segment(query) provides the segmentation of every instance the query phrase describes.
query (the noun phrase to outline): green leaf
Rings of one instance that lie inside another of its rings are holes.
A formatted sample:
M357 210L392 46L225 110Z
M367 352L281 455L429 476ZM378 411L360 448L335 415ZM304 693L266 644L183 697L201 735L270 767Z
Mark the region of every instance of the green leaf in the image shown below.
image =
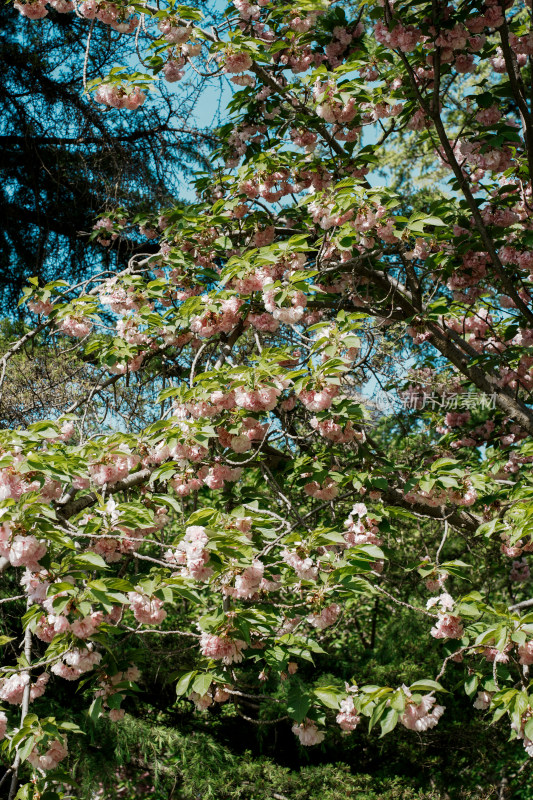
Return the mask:
M410 686L410 690L413 691L421 690L424 691L438 691L447 692L441 684L433 680L429 679L422 679L424 680L417 681Z
M30 800L34 797L34 793L35 787L32 783L26 783L25 785L20 787L15 797L15 800Z
M425 226L436 226L441 227L446 226L446 223L438 217L434 216L427 216L419 212L413 213L408 221L408 230L416 234L425 232Z
M523 646L525 643L527 639L527 635L526 635L525 631L524 631L519 630L514 632L511 636L511 640L519 645Z
M353 548L350 549L350 554L352 553L356 555L366 556L372 561L385 559L386 558L382 550L378 546L370 544L365 544L361 545L357 545Z
M371 716L369 722L369 733L381 718L386 708L387 699L383 699L378 702L374 708Z
M198 675L194 680L192 687L192 691L197 692L201 696L205 695L208 691L211 685L212 681L212 677L211 673L203 673Z
M108 570L109 568L103 558L98 554L90 551L87 551L72 558L71 563L72 567L90 567Z
M287 710L289 714L297 723L301 723L305 719L312 704L311 697L303 688L300 682L294 682L289 689L288 697Z
M85 735L83 730L76 724L71 722L66 721L59 723L59 728L65 730L75 733Z
M119 709L124 696L119 693L115 693L106 699L107 704L110 709Z
M393 695L390 701L390 707L401 713L403 713L405 709L405 696L402 690L398 689Z
M35 736L31 735L26 739L24 740L24 744L18 750L20 757L21 762L24 762L28 757L33 749L36 740Z
M524 731L525 735L529 740L533 739L533 717L530 717L526 723L524 727Z
M36 627L39 621L43 615L43 610L39 605L34 605L27 610L23 616L22 619L23 628L26 629L28 626L33 631Z
M102 709L103 699L102 697L97 697L91 704L90 709L89 707L88 715L91 721L95 724L100 714Z
M388 708L383 716L380 721L381 729L381 737L385 736L386 734L390 732L395 728L398 721L399 715L398 711L392 708Z
M493 716L493 721L496 722L507 712L507 708L501 707L502 708L497 708Z
M215 509L211 508L202 508L191 515L187 523L188 526L195 525L205 525L215 517L218 513Z
M475 673L465 680L464 687L465 692L467 696L472 697L476 693L479 683L479 678Z
M439 458L431 464L430 469L431 472L434 472L444 467L455 467L459 463L457 460L449 458Z
M176 685L176 692L177 696L181 696L188 693L190 684L193 679L198 673L196 670L195 671L184 673L179 679Z
M341 702L347 694L334 687L328 686L326 687L320 687L313 689L313 693L323 705L329 708L339 710Z

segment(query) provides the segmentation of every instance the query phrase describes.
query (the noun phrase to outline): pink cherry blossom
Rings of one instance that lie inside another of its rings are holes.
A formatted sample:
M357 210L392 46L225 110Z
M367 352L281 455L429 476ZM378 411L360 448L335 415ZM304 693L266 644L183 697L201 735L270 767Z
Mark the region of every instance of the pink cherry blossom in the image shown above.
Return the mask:
M202 633L200 641L200 646L202 654L207 657L216 660L221 660L223 664L229 665L233 663L240 663L243 659L242 650L247 649L247 644L243 640L226 637L220 637L214 634Z
M285 562L295 570L300 579L312 581L316 580L318 574L318 570L311 558L307 557L302 558L299 554L286 549L282 551L281 556Z
M247 53L243 52L227 52L225 58L224 65L227 72L234 73L240 73L249 70L253 63L251 56Z
M253 597L257 592L261 586L264 572L264 565L259 559L255 559L250 567L244 570L241 574L236 576L234 588L229 586L223 586L224 593L237 599L247 599Z
M193 702L198 711L203 711L213 704L213 698L209 694L205 694L201 696L196 692L192 691L188 696L188 700L189 699Z
M400 717L400 721L406 728L420 732L425 731L436 726L445 709L443 706L435 705L435 698L431 695L427 695L423 696L422 701L417 705L409 701L410 693L407 689L406 695L407 704L404 712Z
M315 723L307 718L302 723L293 725L292 728L293 733L299 738L301 744L305 746L310 746L321 743L325 737L325 733L319 730Z
M167 615L166 611L162 608L163 601L154 596L152 597L136 592L129 592L128 597L135 619L142 624L156 625L161 623L165 619ZM86 633L87 627L83 625L83 632Z
M91 331L93 326L90 320L83 318L77 318L73 316L67 316L62 321L60 326L62 331L68 335L78 338L82 338L88 335Z
M533 640L531 640L526 642L518 647L519 663L523 665L529 665L533 664Z
M16 673L8 678L0 679L0 699L11 704L21 705L25 688L30 682L30 676L26 673Z
M55 739L48 743L48 749L42 754L36 745L33 749L26 760L36 769L45 770L53 770L63 760L67 757L68 751L65 739Z
M463 634L463 627L459 617L448 614L439 615L439 618L437 622L431 630L431 635L435 638L441 638L460 639Z
M51 672L69 681L76 680L85 672L91 671L102 659L101 653L87 648L73 648L62 657L62 661L53 664L51 668Z
M335 719L343 731L350 732L354 730L360 721L360 717L354 705L353 697L350 696L340 702L340 710Z
M9 552L9 560L14 567L21 566L26 567L33 572L39 572L41 568L38 562L47 553L47 548L45 543L38 540L33 536L24 536L18 535L13 538Z
M335 623L340 613L341 609L339 605L334 603L326 607L319 612L311 615L307 618L308 622L314 627L321 630Z
M70 629L70 624L68 618L62 615L55 615L51 614L47 616L42 616L37 625L35 631L35 635L42 641L47 642L51 642L57 634L58 635L68 632Z
M486 710L490 707L492 696L489 692L485 691L478 691L476 698L473 704L473 707L479 710Z

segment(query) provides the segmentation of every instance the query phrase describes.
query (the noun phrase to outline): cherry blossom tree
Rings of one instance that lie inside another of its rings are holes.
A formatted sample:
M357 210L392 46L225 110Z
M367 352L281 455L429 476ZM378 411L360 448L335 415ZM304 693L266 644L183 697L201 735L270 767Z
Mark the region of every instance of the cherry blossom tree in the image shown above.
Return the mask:
M385 736L397 726L424 733L446 714L446 692L457 691L488 724L506 715L510 734L533 756L533 702L528 694L533 635L527 554L533 549L531 519L533 406L532 203L533 141L531 8L520 1L366 3L355 17L325 0L288 3L236 0L219 19L204 18L197 9L163 4L17 0L15 7L30 20L43 19L51 9L87 18L88 48L93 25L106 25L129 40L143 71L117 67L102 81L85 84L95 102L126 115L147 104L158 81L179 83L190 71L232 82L228 123L219 130L214 175L198 176L194 205L155 209L138 230L120 209L95 222L94 237L104 246L138 233L159 245L158 253L137 254L120 274L104 273L73 287L60 280L27 288L23 298L37 325L2 355L4 375L10 358L45 330L90 360L93 379L59 415L2 434L0 551L2 569L17 570L27 602L23 654L1 672L1 724L13 798L23 762L34 770L34 791L59 786L72 732L70 722L39 716L39 698L59 681L82 681L91 715L122 719L121 703L142 679L136 662L123 663L112 654L117 638L154 632L194 647L196 667L177 676L176 692L202 710L247 695L260 701L256 724L288 718L302 746L319 745L334 726L354 737L365 720ZM349 613L362 620L376 597L392 609L419 614L442 666L408 685L360 685L355 662L352 682L323 687L301 679L297 670L321 657L329 634ZM381 169L392 151L408 141L411 170L434 168L438 179L430 194L398 195ZM150 419L124 412L117 386L136 384ZM178 602L190 609L190 627L176 632L166 623ZM390 407L379 410L367 398L384 386Z

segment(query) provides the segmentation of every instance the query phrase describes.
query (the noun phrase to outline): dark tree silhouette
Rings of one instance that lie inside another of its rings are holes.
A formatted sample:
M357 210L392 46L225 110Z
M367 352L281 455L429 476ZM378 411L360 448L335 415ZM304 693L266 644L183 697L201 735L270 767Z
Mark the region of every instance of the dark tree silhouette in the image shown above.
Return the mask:
M110 113L83 94L83 80L72 65L84 58L88 26L72 15L61 15L54 11L36 27L10 7L0 8L1 25L0 57L4 66L0 76L0 133L2 182L0 188L0 304L4 312L13 315L22 287L33 274L44 280L61 277L73 280L103 267L120 265L131 254L136 242L120 240L108 251L96 244L87 248L87 238L97 214L120 204L130 216L146 208L153 211L180 196L183 178L195 167L207 168L211 136L195 123L194 112L201 81L180 86L179 117L169 103L170 87L163 86L159 101L137 111ZM97 26L93 32L87 66L87 81L101 74L125 55L124 38Z

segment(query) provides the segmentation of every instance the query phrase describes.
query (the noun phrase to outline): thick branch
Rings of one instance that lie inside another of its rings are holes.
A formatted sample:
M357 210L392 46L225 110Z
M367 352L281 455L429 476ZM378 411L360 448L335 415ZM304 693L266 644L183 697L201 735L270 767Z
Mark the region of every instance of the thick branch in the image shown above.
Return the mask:
M98 496L96 492L92 492L72 500L68 500L65 504L57 503L57 512L59 517L67 519L79 513L85 509L95 504L98 500ZM123 480L113 484L106 488L106 495L113 494L129 489L147 482L151 474L151 469L144 469L131 474Z
M475 365L470 365L468 360L472 357L472 352L462 353L458 346L458 336L454 336L456 344L447 330L443 330L436 322L426 322L427 329L431 332L431 343L463 374L479 389L485 393L494 396L495 403L506 415L510 415L524 430L533 435L533 410L530 409L507 388L499 385L497 376ZM424 309L417 306L411 292L397 279L385 272L367 267L357 258L343 265L344 270L347 266L352 266L360 274L372 279L373 284L382 288L387 295L391 295L406 319L424 315ZM465 341L463 349L468 350L468 345ZM398 320L398 313L394 316Z

